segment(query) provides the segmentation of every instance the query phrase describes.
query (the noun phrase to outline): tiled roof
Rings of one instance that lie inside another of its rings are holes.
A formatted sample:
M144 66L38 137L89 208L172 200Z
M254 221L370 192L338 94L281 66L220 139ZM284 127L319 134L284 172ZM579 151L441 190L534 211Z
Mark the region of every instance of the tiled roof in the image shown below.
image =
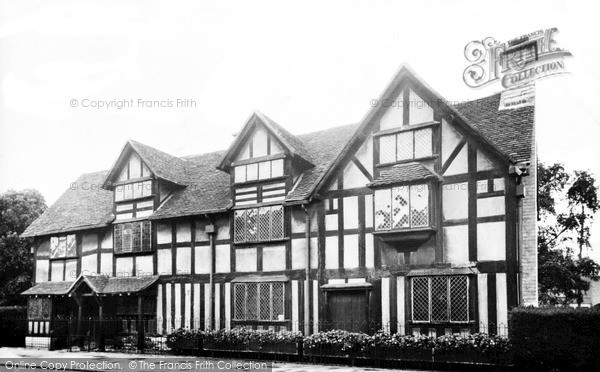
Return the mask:
M21 293L23 295L62 295L67 294L73 282L43 282L37 284L32 287Z
M121 277L91 276L84 276L85 280L90 286L95 293L100 294L134 293L144 290L153 284L158 280L158 276Z
M156 177L181 185L187 185L186 168L186 163L183 159L166 153L133 140L129 140L130 143Z
M423 180L434 179L441 181L444 179L441 176L427 166L417 162L410 163L396 165L382 171L379 177L368 185L371 187L387 186L395 184L404 183Z
M217 167L225 151L220 151L206 154L186 157L188 174L189 179L187 187L174 193L150 218L157 219L201 214L228 210L231 205L230 188L230 175L217 169Z
M269 127L284 144L288 148L292 154L296 155L312 163L313 156L312 152L308 150L305 144L301 139L296 136L292 134L280 125L259 111L255 111L257 115L266 126Z
M317 132L310 133L298 136L306 145L312 155L315 167L304 172L294 186L286 198L286 202L302 201L311 195L319 181L321 180L335 159L358 128L358 123L344 126L332 128Z
M230 175L217 169L227 152L223 151L179 158L134 141L130 141L131 146L138 152L157 177L185 186L172 194L149 219L159 219L228 211L232 204L230 190ZM451 107L475 133L517 162L530 160L533 143L533 107L498 111L500 94ZM97 188L93 190L81 188L81 184L102 185L109 172L83 174L76 182L77 188L68 190L44 213L29 226L23 234L24 237L46 235L105 226L112 221L112 192ZM342 126L311 133L295 136L261 113L255 114L288 146L299 156L310 161L314 166L301 175L284 201L290 204L302 202L312 195L332 166L339 166L341 154L349 148L350 140L358 130L364 130L358 124ZM419 172L423 172L423 168L410 169L406 166L392 168L389 175L381 177L371 185L379 185L383 182L405 182Z
M455 110L472 126L481 133L482 136L490 141L503 152L516 162L525 162L533 160L531 156L534 144L533 140L534 132L534 106L528 106L515 109L499 110L499 106L501 94L499 93L494 95L476 100L467 102L454 106Z
M88 284L92 291L98 294L134 293L145 290L158 280L158 276L121 277L96 276L86 275L82 275L74 282L43 282L35 285L22 293L22 295L64 295L70 293L74 287L77 287L77 283L83 281Z
M65 232L105 226L112 221L112 210L113 196L112 192L100 188L108 172L104 171L94 173L84 174L78 178L62 196L40 216L30 224L21 236L26 237L49 234L57 234Z

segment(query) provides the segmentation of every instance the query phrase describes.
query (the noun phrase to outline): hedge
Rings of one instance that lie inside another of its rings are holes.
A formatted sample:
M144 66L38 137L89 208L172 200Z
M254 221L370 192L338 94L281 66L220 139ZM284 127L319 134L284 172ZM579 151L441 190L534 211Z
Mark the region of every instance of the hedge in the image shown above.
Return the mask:
M515 351L514 359L517 364L525 368L573 370L588 370L600 366L600 313L598 309L545 307L537 308L531 307L527 308L516 308L511 311L509 321L509 335Z
M13 306L9 307L0 307L0 336L0 346L25 346L25 338L27 330L27 324L26 320L27 314L27 308L23 306Z

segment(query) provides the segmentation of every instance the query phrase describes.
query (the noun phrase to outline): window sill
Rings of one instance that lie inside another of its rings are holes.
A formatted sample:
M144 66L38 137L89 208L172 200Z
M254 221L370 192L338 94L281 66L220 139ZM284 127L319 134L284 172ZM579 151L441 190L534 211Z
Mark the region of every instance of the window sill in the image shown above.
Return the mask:
M77 259L78 257L76 254L75 256L63 257L59 257L49 258L50 261L64 261L68 260Z
M277 239L265 241L261 241L243 242L234 242L233 244L236 246L246 247L247 246L255 246L260 245L260 246L287 242L291 239L289 238L284 238L280 239Z
M436 234L437 230L436 228L430 226L426 227L391 230L381 230L375 231L372 233L383 241L395 247L399 251L415 251L419 245L427 241Z
M474 320L464 321L413 321L415 320L407 322L410 325L416 326L429 325L435 326L444 325L450 326L465 325L472 325L476 323Z
M396 165L409 163L416 162L421 162L435 160L440 156L436 154L433 155L424 157L407 159L401 160L395 162L381 163L375 165L377 168L388 167Z
M133 256L147 254L151 254L155 251L153 250L149 250L134 252L117 252L113 250L113 254L120 257L125 256Z
M384 136L385 135L389 135L401 132L414 131L416 130L439 125L441 123L438 121L431 121L427 122L413 124L405 125L379 131L373 134L374 137Z
M244 187L253 186L266 183L280 181L284 181L288 178L287 174L282 176L275 177L264 179L255 180L240 182L235 182L232 184L236 187Z

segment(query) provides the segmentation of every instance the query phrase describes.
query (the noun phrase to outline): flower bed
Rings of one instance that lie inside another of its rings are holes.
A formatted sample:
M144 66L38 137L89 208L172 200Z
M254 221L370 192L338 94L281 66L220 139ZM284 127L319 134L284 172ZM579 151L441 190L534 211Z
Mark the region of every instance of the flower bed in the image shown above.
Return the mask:
M379 331L372 335L336 330L321 332L305 337L300 332L289 332L259 331L242 328L230 330L204 331L178 330L167 336L167 346L177 352L188 350L198 350L236 352L248 352L274 354L298 355L300 348L308 359L317 359L340 358L380 360L442 362L463 363L509 364L512 349L509 341L506 337L483 334L456 334L437 337L391 334Z
M283 332L249 330L244 328L237 328L230 330L209 331L203 332L203 348L206 350L231 351L248 351L265 353L288 354L297 354L298 350L298 342L302 341L302 334L298 332L281 331Z

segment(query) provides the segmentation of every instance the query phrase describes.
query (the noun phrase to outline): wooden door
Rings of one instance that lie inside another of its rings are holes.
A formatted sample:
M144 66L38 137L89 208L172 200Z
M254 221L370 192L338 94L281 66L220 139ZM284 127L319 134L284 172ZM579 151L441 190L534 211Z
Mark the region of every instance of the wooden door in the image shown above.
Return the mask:
M344 291L330 291L327 296L328 300L328 319L330 323L330 329L339 329L351 332L367 332L368 328L368 292L357 290L346 290Z

